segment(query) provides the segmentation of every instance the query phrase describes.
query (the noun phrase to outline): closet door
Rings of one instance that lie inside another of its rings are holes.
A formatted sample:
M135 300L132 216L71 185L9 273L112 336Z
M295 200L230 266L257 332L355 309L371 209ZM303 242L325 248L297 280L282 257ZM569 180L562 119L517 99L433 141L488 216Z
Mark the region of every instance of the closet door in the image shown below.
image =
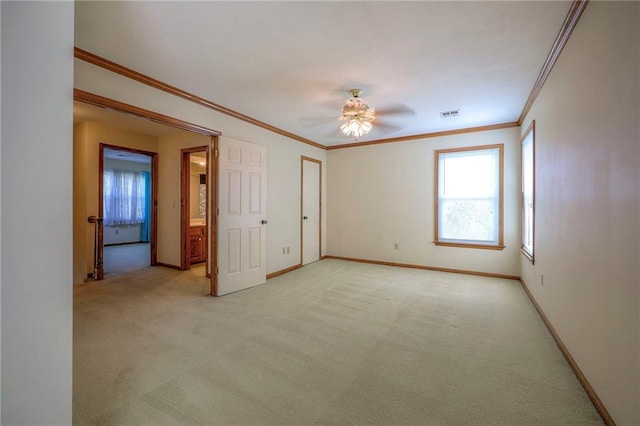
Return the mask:
M302 209L302 255L301 263L305 265L320 259L321 206L321 161L302 156L302 199L301 203Z

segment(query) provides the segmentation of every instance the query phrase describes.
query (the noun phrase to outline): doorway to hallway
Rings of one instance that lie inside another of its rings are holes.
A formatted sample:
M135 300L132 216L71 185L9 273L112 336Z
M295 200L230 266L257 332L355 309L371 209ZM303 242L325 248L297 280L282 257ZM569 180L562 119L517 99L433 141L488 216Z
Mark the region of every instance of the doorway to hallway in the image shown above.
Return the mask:
M101 143L99 147L99 217L103 219L102 238L96 238L95 261L96 267L94 277L101 280L107 272L116 273L129 269L134 265L139 265L146 257L145 266L157 264L156 240L157 236L157 153ZM108 249L110 256L106 256L105 247L140 244L136 249ZM120 253L137 254L125 262ZM117 266L122 265L122 270ZM116 261L120 258L121 262Z

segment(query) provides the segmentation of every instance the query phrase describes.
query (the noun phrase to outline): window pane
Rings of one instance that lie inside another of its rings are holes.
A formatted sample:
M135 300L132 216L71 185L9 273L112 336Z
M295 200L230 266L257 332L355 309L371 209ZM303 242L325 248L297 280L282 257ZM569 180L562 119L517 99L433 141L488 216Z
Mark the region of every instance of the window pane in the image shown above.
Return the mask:
M144 177L142 173L125 170L105 169L103 176L103 203L104 225L127 225L143 223L147 214L145 206L146 197L146 193Z
M441 206L441 217L445 219L441 221L440 238L444 239L476 241L491 243L497 243L497 238L495 202L495 199L443 199Z
M534 251L534 163L534 142L535 122L527 132L522 142L522 207L522 248L525 254L533 261Z
M479 153L474 152L464 155L460 153L445 154L441 156L441 165L444 176L441 195L451 197L490 197L496 194L496 181L495 170L497 149L495 152L487 151L483 151Z
M436 152L438 171L438 223L436 240L440 242L467 244L492 245L501 245L500 173L501 145L468 150Z

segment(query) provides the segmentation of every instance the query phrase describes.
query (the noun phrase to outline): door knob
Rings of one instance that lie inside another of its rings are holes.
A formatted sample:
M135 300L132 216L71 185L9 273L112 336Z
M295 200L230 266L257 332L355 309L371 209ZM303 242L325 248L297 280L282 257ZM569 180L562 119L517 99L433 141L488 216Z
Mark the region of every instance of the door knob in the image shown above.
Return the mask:
M267 224L267 220L263 220L262 219L261 224Z
M303 216L303 219L306 220L309 218L307 216Z

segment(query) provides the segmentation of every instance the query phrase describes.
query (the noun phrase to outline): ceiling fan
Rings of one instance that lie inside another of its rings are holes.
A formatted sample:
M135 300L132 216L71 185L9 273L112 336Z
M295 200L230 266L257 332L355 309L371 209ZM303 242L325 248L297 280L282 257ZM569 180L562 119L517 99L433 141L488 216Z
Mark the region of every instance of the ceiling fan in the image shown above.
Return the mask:
M416 115L413 110L403 105L398 105L393 108L387 108L376 111L376 109L366 104L361 97L362 89L352 89L348 91L351 96L346 100L342 108L342 114L338 117L338 121L344 122L340 125L340 129L346 136L353 136L355 140L371 131L374 126L389 130L398 130L399 127L388 124L380 120L380 116L403 114Z
M328 108L335 112L338 107L342 113L336 118L340 125L325 135L329 137L335 137L337 132L342 135L351 136L356 140L373 130L374 133L384 134L401 130L403 121L396 119L402 116L416 116L415 111L402 103L387 104L379 108L370 107L361 97L362 89L351 89L347 91L350 96L340 104L333 100L320 104L324 108ZM328 126L336 116L327 114L320 116L300 117L303 127Z
M368 106L360 97L362 91L359 89L352 89L348 91L351 95L342 108L342 115L338 117L338 121L344 121L340 128L345 135L353 135L355 139L368 133L373 127L372 123L375 119L375 109Z

